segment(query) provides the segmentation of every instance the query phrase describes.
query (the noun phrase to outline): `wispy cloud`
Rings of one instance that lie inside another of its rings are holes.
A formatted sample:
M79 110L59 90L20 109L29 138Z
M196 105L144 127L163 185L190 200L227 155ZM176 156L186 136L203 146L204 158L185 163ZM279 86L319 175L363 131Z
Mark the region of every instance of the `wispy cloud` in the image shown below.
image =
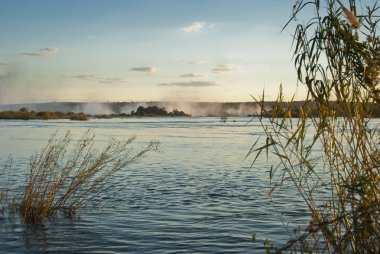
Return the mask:
M88 81L97 82L101 84L117 84L126 83L126 79L117 77L104 77L96 75L77 75L72 78L78 78L76 79L84 80Z
M235 66L231 65L221 64L222 65L217 65L216 67L211 70L211 72L218 74L223 73L234 71L236 71L239 69Z
M213 29L215 26L215 24L208 24L204 22L195 22L187 26L181 28L181 31L188 33L199 32L204 31L206 29Z
M214 82L206 81L191 81L189 82L180 82L164 83L158 84L161 86L171 86L188 87L207 87L214 86L218 86L220 85Z
M157 71L158 70L154 67L133 67L135 68L131 68L130 71L141 72L143 72L147 74L148 75L152 75L156 73Z
M241 59L245 58L245 55L240 53L232 53L234 54L227 55L226 58L231 59Z
M21 53L21 55L34 56L42 57L43 56L49 56L58 53L60 50L60 48L56 47L52 47L48 48L44 48L33 52L27 52Z
M192 73L187 73L189 74L184 74L180 75L180 77L185 78L192 78L205 77L205 76L204 74Z
M208 61L198 60L190 60L192 61L188 61L187 63L196 65L200 65L210 63Z

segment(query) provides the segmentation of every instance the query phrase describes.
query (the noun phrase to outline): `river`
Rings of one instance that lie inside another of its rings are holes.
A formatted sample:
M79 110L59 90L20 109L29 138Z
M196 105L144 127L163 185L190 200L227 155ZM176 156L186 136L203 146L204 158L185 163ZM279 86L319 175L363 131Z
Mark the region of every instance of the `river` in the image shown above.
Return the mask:
M69 252L78 253L224 253L232 252L257 253L265 252L263 241L268 239L275 245L284 244L289 237L282 223L290 222L291 228L308 224L308 211L295 191L291 188L278 194L281 201L275 204L268 198L269 184L269 164L264 156L251 168L252 157L244 158L257 137L263 134L258 120L245 117L230 117L224 124L219 118L205 117L192 117L190 118L134 118L81 121L58 120L40 121L0 121L0 161L3 165L10 154L13 159L13 175L22 183L28 166L30 156L39 151L46 143L51 134L58 129L60 133L70 130L75 138L79 138L84 131L90 128L95 131L97 143L100 147L110 138L123 139L136 134L137 140L133 146L139 149L153 139L160 140L160 153L151 153L137 163L124 170L122 174L127 180L118 186L118 191L105 200L101 207L93 207L78 211L78 217L74 218L59 217L49 220L45 225L35 226L25 225L16 218L12 219L3 214L0 221L0 248L3 252L30 253L48 252L53 253ZM252 240L252 235L256 235L256 240Z

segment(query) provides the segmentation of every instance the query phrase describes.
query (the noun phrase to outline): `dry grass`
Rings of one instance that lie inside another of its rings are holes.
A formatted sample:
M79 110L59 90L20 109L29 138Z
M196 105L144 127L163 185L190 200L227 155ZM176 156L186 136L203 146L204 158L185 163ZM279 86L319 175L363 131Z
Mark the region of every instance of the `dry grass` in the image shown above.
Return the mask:
M75 213L79 208L83 208L94 200L99 194L103 194L112 188L112 184L109 180L118 172L124 169L141 158L149 152L157 150L158 142L152 142L140 151L135 152L129 147L136 138L132 137L125 141L118 141L112 138L105 147L100 151L95 150L95 132L88 130L78 141L74 142L69 131L60 138L57 132L50 138L48 144L36 155L31 159L28 173L20 200L17 202L20 213L24 222L29 223L44 223L47 217L54 215L58 211L63 211L69 214Z
M337 1L341 7L346 16L348 21L354 29L359 29L361 25L356 16L344 6L340 0L337 0Z

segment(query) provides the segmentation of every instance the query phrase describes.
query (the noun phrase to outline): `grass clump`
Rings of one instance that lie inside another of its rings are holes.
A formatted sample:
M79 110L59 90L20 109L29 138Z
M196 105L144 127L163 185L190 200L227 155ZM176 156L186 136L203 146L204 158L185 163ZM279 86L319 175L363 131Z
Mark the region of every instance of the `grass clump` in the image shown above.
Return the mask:
M108 144L100 151L95 150L95 136L93 131L90 130L85 132L79 140L74 142L69 131L60 138L57 132L50 138L47 145L38 154L31 158L30 165L22 194L19 203L19 210L24 222L29 223L44 223L46 218L57 213L57 211L62 211L68 214L73 214L80 208L84 207L94 200L98 196L111 189L116 184L109 181L115 174L140 159L149 152L157 150L158 143L153 141L140 151L134 152L130 145L135 140L134 136L125 141L118 141L114 139L109 140ZM125 179L118 180L118 182Z

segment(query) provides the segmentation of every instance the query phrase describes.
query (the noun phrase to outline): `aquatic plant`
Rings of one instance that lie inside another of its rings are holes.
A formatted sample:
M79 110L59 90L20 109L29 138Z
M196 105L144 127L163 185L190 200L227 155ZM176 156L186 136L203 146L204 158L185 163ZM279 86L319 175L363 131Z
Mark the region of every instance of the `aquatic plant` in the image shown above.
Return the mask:
M150 142L147 146L138 152L134 152L130 145L135 140L134 136L125 141L119 141L112 138L105 147L100 151L95 150L95 136L93 131L88 130L84 134L78 141L74 142L69 131L60 138L57 132L50 138L47 145L37 154L31 158L30 164L27 176L18 206L21 215L24 222L29 223L44 223L46 218L57 213L57 211L62 211L69 215L75 213L77 209L86 207L89 203L93 202L100 194L104 194L116 185L109 180L118 172L140 159L149 152L157 150L158 143L155 141Z
M261 124L266 135L264 143L258 139L249 153L255 156L253 162L260 156L272 154L277 160L270 168L271 196L280 188L286 188L285 184L291 183L296 189L310 212L310 221L304 232L296 234L290 233L290 241L276 251L291 250L318 253L380 253L380 131L371 119L374 106L380 102L380 84L379 80L380 62L380 40L377 32L379 28L379 7L376 2L371 6L366 6L362 15L357 15L354 1L350 1L350 11L339 1L328 0L326 7L318 0L308 1L298 0L295 5L292 20L305 8L312 7L316 16L311 18L306 24L298 24L294 36L294 61L299 81L307 87L308 92L304 105L298 108L298 119L292 119L293 100L285 102L283 93L281 88L277 101L269 113L264 106L264 95L256 100L261 106Z

